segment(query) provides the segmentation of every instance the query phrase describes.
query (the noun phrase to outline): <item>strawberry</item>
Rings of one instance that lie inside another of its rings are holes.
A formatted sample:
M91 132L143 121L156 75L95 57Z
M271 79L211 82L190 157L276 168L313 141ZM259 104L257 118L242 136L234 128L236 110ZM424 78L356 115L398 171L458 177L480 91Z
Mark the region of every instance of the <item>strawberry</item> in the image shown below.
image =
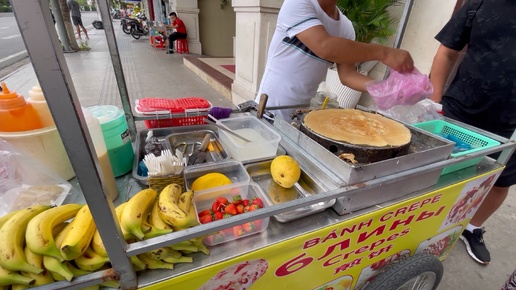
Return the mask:
M258 205L260 207L258 208L263 208L263 201L258 197L257 197L253 199L251 203L252 204Z
M250 205L247 211L250 212L261 208L256 204L252 204L251 207Z
M233 204L238 205L242 204L242 199L240 195L235 195L237 196L233 196L232 201Z
M206 237L208 243L211 244L216 244L221 243L225 241L225 237L222 233L218 232L220 233L213 234Z
M226 205L228 203L228 199L224 197L219 197L214 201L217 202L221 204Z
M237 212L239 214L244 213L244 206L241 204L240 204L236 206Z
M201 217L200 220L201 224L205 224L210 222L214 220L212 215L205 215Z
M218 211L219 212L215 212L215 220L218 220L223 219L224 215L222 212Z
M255 224L256 231L260 231L262 227L262 220L260 219L261 220L256 220L252 222Z
M235 205L234 204L230 204L225 207L224 212L232 215L236 215L237 214L237 210Z
M243 199L245 200L242 200L242 205L243 203L244 207L248 206L250 203L251 202L247 199Z
M218 210L219 206L219 203L215 201L215 202L212 203L212 206L211 209L214 213L215 212L220 211Z
M245 232L243 228L241 227L243 226L237 225L239 226L234 226L233 229L233 234L235 237L239 237L243 235L244 233L245 235Z
M214 214L213 210L209 209L207 209L202 211L198 214L198 216L199 218L205 215L210 215Z
M250 222L243 224L243 229L248 233L255 232L256 230L256 226L253 222Z

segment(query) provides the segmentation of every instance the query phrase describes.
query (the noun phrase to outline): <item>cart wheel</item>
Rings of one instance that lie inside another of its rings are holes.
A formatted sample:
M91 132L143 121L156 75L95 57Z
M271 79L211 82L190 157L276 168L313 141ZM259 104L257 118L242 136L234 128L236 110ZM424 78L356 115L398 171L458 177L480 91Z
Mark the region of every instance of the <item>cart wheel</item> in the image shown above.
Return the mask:
M402 290L406 289L431 290L435 290L439 284L443 274L443 267L439 259L432 255L426 254L420 254L401 259L400 259L385 267L364 290Z

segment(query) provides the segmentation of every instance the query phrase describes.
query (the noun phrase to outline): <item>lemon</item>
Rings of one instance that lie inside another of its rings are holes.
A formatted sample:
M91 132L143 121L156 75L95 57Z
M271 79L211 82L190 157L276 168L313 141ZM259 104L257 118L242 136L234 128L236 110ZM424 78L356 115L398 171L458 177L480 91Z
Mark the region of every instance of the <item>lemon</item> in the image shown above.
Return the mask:
M270 168L271 174L275 182L279 185L284 188L291 188L299 179L301 174L301 170L299 165L297 161L293 158L287 155L282 155L275 158L272 162Z
M193 182L191 188L189 188L193 191L198 191L220 186L227 185L232 183L230 179L228 177L221 173L208 173L198 178Z

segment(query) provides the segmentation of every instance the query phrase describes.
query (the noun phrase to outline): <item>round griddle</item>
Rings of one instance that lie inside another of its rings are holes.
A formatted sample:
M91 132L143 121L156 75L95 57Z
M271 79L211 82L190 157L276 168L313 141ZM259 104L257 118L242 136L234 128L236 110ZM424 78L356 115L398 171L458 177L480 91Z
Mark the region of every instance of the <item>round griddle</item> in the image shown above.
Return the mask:
M318 133L313 131L304 125L304 118L306 115L305 113L301 118L300 131L302 132L322 146L326 149L338 156L344 153L351 153L355 155L355 160L359 163L371 163L393 158L407 154L410 146L410 142L400 146L391 146L379 147L363 145L357 145L335 140L324 136Z

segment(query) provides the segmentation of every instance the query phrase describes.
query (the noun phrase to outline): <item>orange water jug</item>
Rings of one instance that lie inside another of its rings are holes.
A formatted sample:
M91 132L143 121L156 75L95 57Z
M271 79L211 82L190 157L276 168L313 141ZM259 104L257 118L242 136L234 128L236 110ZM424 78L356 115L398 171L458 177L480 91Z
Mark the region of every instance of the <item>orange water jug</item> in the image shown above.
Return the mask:
M15 92L10 92L5 83L1 82L2 91L0 94L0 132L18 132L38 129L42 128L42 124L37 113L32 106L32 105L26 102L23 96L19 95Z

